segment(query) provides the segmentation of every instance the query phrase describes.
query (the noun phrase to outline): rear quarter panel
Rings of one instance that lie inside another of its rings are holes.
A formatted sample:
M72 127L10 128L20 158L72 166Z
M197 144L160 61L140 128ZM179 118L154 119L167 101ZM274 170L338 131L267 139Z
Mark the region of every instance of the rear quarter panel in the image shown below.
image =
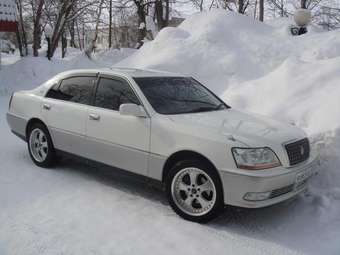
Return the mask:
M41 119L41 97L34 94L29 91L20 91L14 93L10 107L8 111L7 118L10 127L12 131L17 133L25 137L26 125L30 119L35 118Z

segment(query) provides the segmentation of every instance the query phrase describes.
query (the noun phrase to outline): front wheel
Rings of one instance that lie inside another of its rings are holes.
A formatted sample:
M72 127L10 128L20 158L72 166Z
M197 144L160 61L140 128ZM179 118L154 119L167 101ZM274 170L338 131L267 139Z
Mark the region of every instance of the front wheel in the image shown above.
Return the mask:
M216 171L210 164L197 160L187 160L177 163L170 171L166 183L167 194L169 202L174 211L183 218L191 221L204 223L218 216L218 215L222 210L224 206L223 193L222 184Z
M48 167L52 166L55 162L56 157L54 147L50 136L48 131L46 127L40 123L35 123L29 128L28 137L28 148L31 158L35 164L41 167Z

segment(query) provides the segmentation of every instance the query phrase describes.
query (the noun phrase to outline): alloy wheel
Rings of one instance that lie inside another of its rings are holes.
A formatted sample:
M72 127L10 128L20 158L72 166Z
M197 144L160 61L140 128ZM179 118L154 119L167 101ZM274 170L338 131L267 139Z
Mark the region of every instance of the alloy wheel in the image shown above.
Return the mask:
M32 156L38 162L43 162L46 158L48 154L48 142L47 138L45 134L41 129L37 128L33 130L32 129L29 140L29 144Z
M202 170L198 168L192 167L181 169L173 179L171 186L171 194L176 205L184 212L192 216L201 216L207 214L213 207L216 201L216 189L214 183L208 174L207 174Z

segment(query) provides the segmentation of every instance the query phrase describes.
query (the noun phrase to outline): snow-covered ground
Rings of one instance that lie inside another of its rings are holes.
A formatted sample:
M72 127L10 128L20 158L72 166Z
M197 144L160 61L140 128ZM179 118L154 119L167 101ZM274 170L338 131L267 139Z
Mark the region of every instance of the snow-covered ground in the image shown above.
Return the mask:
M54 58L52 62L43 57L35 58L29 57L9 62L0 71L0 188L0 254L215 254L340 254L340 86L340 40L339 31L319 32L315 29L309 34L293 38L287 34L287 19L265 25L246 17L220 11L193 15L178 28L167 28L160 32L155 40L146 44L137 52L128 49L97 53L92 62L77 51L70 51L66 59ZM313 140L313 147L320 152L322 160L321 173L311 181L309 192L293 200L268 208L253 210L228 210L216 220L206 225L201 225L184 221L174 214L161 191L145 182L110 169L105 169L69 160L63 161L54 169L40 169L31 162L25 144L9 132L5 118L10 91L34 87L56 73L73 68L101 67L115 64L122 66L153 68L184 73L195 76L222 97L232 107L263 114L294 123L306 130Z
M3 53L1 51L0 55L1 53L1 66L4 65L9 65L13 64L19 60L20 60L20 55L17 49L14 54L13 54L9 53L11 54Z

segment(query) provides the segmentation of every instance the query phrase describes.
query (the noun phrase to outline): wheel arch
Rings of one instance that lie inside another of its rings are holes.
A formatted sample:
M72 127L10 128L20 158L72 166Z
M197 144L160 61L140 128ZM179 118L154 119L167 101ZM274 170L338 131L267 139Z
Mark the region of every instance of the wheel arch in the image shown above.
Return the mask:
M177 163L182 160L189 159L194 159L201 160L210 165L214 170L218 176L222 185L222 181L220 175L212 161L210 160L205 156L197 152L189 150L182 150L174 153L168 157L163 167L162 172L162 182L164 183L169 172L172 167Z
M29 135L28 133L31 126L35 123L39 123L43 125L44 125L44 126L48 131L49 133L49 130L47 126L41 119L34 117L32 118L27 122L25 132L26 142L28 139L28 135Z

